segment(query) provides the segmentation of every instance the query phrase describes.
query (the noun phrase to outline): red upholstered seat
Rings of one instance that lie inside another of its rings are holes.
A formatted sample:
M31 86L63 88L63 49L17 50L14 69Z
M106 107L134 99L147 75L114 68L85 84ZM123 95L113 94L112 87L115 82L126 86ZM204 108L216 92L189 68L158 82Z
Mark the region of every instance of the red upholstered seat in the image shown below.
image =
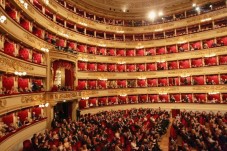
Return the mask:
M31 151L32 149L32 145L30 140L25 140L23 143L23 151Z

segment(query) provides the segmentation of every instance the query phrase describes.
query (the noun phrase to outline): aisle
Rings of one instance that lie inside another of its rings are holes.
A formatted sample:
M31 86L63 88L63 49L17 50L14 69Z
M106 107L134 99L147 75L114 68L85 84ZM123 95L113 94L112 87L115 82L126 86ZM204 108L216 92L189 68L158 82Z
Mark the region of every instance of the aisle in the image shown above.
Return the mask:
M168 151L169 140L170 132L170 128L172 124L172 118L170 118L170 122L169 126L167 130L167 133L166 134L162 136L161 141L162 142L159 142L160 147L162 151Z

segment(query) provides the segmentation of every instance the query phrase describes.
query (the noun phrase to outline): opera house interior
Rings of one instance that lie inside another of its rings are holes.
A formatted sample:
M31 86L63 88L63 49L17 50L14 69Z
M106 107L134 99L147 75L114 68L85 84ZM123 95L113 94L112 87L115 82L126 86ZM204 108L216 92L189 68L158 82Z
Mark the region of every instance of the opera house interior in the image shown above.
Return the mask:
M0 0L0 151L227 151L227 0L69 0Z

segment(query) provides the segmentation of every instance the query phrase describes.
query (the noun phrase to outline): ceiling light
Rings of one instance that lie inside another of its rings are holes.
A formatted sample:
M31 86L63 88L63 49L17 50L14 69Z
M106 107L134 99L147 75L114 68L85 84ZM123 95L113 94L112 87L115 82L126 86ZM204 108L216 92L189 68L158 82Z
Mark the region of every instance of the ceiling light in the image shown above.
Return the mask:
M196 7L196 3L194 3L193 2L192 7Z
M156 17L156 13L154 11L150 11L152 12L149 12L148 16L150 19L154 19Z
M161 11L159 11L158 16L163 16L163 12Z

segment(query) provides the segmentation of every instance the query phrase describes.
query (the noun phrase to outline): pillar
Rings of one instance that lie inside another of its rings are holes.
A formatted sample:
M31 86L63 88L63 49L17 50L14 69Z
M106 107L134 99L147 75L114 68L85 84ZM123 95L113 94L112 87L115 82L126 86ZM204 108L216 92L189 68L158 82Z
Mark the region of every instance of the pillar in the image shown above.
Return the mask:
M44 111L44 117L47 117L47 128L50 129L51 127L52 120L54 119L54 107L56 104L56 102L49 102L49 106L44 108L43 113Z
M77 117L76 119L77 115L77 108L79 107L78 104L78 100L73 100L72 107L72 113L71 118L72 116L72 121L76 121Z

